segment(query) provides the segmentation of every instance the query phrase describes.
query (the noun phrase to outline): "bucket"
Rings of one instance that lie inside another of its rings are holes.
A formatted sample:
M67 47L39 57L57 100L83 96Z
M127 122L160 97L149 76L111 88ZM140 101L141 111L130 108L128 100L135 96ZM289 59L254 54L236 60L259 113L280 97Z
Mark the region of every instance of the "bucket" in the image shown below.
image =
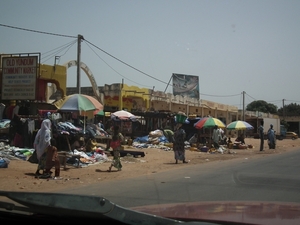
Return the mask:
M176 122L179 123L185 123L185 121L187 118L187 116L182 114L177 114L176 117Z

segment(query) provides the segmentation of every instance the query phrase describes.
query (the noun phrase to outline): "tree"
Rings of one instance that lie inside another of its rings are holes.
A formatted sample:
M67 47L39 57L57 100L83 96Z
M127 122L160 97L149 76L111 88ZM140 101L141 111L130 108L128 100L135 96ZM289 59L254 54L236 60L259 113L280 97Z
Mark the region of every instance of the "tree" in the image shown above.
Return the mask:
M278 111L278 115L283 116L300 116L300 105L295 103L292 103L288 105L283 106L285 107L283 108L284 107L279 108ZM284 109L284 112L283 110Z
M258 101L254 101L247 105L246 110L249 111L257 111L265 113L277 114L278 113L277 108L277 106L275 105L262 100L256 100Z

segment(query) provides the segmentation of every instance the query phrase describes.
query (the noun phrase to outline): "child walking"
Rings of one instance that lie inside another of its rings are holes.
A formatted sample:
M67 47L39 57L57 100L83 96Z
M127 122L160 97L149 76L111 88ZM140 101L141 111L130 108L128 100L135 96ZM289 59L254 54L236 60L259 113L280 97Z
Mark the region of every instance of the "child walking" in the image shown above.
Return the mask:
M110 173L113 166L119 170L117 171L121 171L122 165L120 159L121 142L123 141L124 137L119 131L119 126L114 126L113 129L113 133L111 142L111 146L113 149L113 160L110 167L109 168L108 170ZM116 145L113 144L116 143Z
M55 170L55 177L60 177L60 162L58 156L58 154L56 144L56 140L52 138L51 137L50 144L47 150L47 157L45 167L45 172L50 178L51 172L51 170L54 166Z

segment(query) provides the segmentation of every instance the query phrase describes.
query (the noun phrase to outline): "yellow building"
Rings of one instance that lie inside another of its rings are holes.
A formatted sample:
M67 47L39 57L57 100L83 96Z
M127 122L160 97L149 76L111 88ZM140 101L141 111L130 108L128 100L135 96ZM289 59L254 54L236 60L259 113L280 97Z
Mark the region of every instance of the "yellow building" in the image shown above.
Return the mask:
M212 116L220 119L225 123L236 120L238 116L238 109L237 107L214 102L179 96L175 96L170 93L165 93L161 91L154 91L150 89L142 88L135 86L130 86L125 84L117 83L118 84L105 85L99 88L100 95L103 95L104 111L114 112L118 110L125 109L131 112L147 112L151 111L177 113L178 111L182 111L188 115L192 115L201 117L208 116ZM82 94L92 94L92 87L84 87L80 90ZM67 88L67 94L73 94L76 90L76 88Z

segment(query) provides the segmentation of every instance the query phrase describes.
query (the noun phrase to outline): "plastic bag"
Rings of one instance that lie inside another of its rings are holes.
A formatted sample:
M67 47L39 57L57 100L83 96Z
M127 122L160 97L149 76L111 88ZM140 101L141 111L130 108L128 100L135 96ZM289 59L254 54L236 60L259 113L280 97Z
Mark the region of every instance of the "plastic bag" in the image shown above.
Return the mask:
M38 162L36 150L33 152L33 153L28 159L29 162L32 163L38 164Z
M0 168L8 168L8 165L10 161L6 158L1 158L0 156Z

